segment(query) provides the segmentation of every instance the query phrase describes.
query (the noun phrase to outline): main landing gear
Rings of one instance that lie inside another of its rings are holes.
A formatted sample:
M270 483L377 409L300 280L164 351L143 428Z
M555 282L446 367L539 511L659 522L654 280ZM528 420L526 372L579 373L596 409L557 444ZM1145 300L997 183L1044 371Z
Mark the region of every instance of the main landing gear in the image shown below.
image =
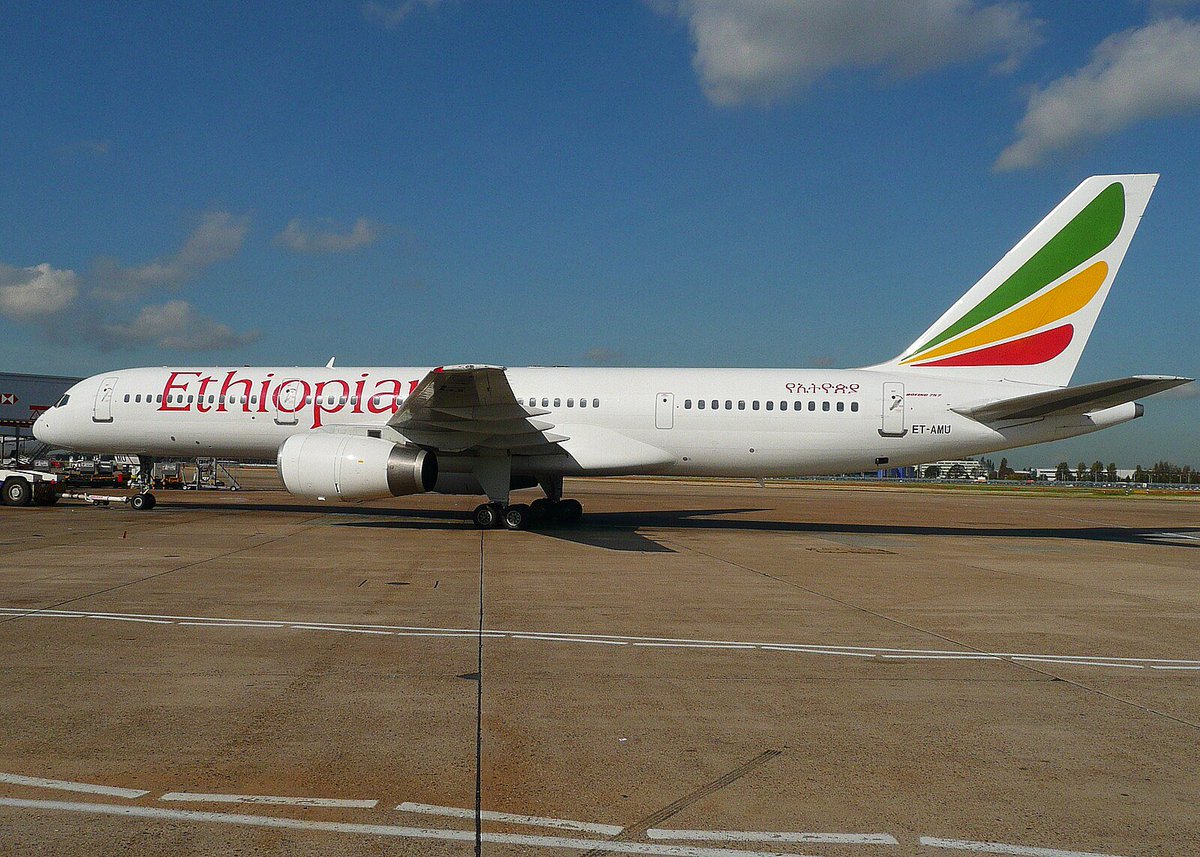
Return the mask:
M522 530L549 524L574 524L582 518L583 510L581 503L575 499L553 500L546 498L539 498L529 505L523 504L506 505L495 502L481 504L474 510L472 518L476 526L481 529L500 528L512 530Z

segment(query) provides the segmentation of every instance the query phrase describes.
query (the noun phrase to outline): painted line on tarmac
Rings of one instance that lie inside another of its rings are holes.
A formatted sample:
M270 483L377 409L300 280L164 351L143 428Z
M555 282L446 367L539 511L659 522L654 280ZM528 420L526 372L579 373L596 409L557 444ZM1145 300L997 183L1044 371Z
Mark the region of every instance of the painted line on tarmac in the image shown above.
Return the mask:
M648 838L659 840L762 842L780 842L814 844L854 844L899 845L898 839L888 833L843 833L699 830L652 828L647 831Z
M628 643L620 640L569 638L532 634L521 634L515 633L511 635L512 639L557 642L587 643L619 646L628 645Z
M353 799L251 795L178 792L168 792L159 797L160 801L204 802L211 803L236 803L336 808L356 808L367 809L374 808L379 802L374 799Z
M946 839L923 836L919 840L921 845L949 849L954 849L978 853L1009 855L1016 857L1119 857L1121 855L1016 845L1002 843Z
M0 806L36 810L108 815L147 819L226 824L281 829L322 831L414 839L475 842L475 830L433 829L388 825L322 821L278 817L112 804L0 798ZM582 850L601 845L606 851L625 854L658 855L665 857L801 857L793 853L769 852L631 842L600 839L562 837L526 834L482 832L482 841L497 844Z
M1144 668L1144 664L1132 663L1121 663L1101 661L1084 661L1080 660L1071 662L1077 665L1103 667L1140 669ZM1012 661L1025 662L1051 663L1055 664L1062 662L1051 658L1027 656L1011 656Z
M77 782L26 776L8 773L0 773L0 783L4 783L46 789L51 789L94 794L133 799L139 798L149 793L145 790L139 790Z
M892 661L949 661L960 660L1034 662L1055 665L1118 669L1200 670L1200 659L1143 658L1090 655L1062 655L1020 652L983 652L812 644L659 637L521 630L446 628L349 623L119 613L46 609L32 611L28 608L0 608L0 615L18 615L22 618L86 618L196 627L229 628L243 627L326 631L380 636L509 639L527 641L631 646L645 648L747 651L753 650L812 655L833 655Z
M485 820L563 829L614 836L625 830L621 826L547 817L523 815L495 811L481 810L478 816ZM410 802L403 802L394 808L399 811L462 818L475 819L476 811L472 808L451 807Z

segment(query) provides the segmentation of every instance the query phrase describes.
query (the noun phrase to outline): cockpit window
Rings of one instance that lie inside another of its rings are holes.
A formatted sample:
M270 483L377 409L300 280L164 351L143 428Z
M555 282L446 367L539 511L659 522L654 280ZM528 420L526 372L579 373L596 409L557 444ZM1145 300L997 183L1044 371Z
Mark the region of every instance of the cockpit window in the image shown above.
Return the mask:
M63 407L67 405L70 398L69 394L64 394L54 407Z

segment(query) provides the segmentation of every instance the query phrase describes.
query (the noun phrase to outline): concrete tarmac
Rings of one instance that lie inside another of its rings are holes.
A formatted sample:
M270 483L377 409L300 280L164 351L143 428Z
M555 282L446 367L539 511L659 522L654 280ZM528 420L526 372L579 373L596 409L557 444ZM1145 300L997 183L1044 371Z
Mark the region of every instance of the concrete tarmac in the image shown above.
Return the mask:
M1200 854L1200 501L1184 499L1060 497L1044 493L626 480L568 482L587 510L582 525L543 532L476 531L468 520L477 499L424 496L348 506L300 502L262 478L246 492L163 492L151 513L80 504L0 511L0 852L16 854L475 854L477 818L482 854L849 855L1021 854L1036 857Z

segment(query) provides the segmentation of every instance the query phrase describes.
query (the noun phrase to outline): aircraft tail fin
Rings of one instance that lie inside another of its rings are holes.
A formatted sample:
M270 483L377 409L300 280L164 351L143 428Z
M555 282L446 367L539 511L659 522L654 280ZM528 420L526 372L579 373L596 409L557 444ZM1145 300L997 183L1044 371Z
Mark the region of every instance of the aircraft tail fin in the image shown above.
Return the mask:
M1086 179L1017 244L961 298L899 356L875 369L983 380L1005 380L1052 386L1068 385L1158 179L1158 174L1097 176Z

